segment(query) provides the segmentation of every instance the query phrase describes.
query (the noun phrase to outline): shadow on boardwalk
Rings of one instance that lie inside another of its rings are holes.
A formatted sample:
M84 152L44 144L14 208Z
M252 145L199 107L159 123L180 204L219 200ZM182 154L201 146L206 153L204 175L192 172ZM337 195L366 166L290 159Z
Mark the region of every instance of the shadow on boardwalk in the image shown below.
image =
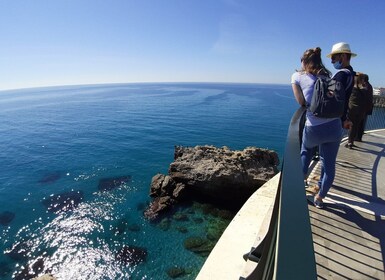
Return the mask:
M351 150L344 147L345 142L342 141L337 160L337 170L334 184L325 200L325 208L321 210L309 204L309 209L317 268L318 279L385 279L384 269L385 249L385 130L367 132L363 137L364 142L357 142L355 147ZM317 163L310 178L319 175L320 167ZM314 179L311 183L317 183Z

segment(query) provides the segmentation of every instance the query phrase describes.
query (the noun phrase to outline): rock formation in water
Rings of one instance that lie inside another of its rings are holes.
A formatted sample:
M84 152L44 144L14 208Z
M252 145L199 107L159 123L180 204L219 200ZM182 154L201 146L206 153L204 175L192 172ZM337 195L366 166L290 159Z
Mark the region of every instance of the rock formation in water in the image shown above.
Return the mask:
M147 257L147 249L145 248L135 246L131 245L124 245L116 254L116 260L124 264L138 264L142 262L145 262Z
M42 203L46 206L48 211L55 213L58 213L62 211L66 211L71 210L75 208L82 202L83 198L83 192L80 190L76 191L72 190L72 191L62 193L54 195L51 195L50 197L43 199Z
M189 200L199 200L222 205L229 209L233 209L240 208L249 197L254 192L278 172L279 159L276 152L269 150L252 147L248 147L241 151L233 151L226 147L218 148L211 146L205 146L187 147L175 146L174 161L171 163L168 171L168 175L158 174L153 177L150 190L150 195L153 199L144 213L145 217L152 219L156 218L158 213L168 209L173 205L179 202Z
M38 181L39 183L44 184L51 184L55 182L61 178L61 173L59 172L54 172L47 174Z
M127 176L123 176L111 178L104 178L100 180L98 186L98 190L103 192L104 191L110 191L121 186L122 185L127 183L131 180L131 176L129 175Z
M15 213L9 211L5 211L1 213L0 214L0 225L6 226L10 224L14 218L15 217Z

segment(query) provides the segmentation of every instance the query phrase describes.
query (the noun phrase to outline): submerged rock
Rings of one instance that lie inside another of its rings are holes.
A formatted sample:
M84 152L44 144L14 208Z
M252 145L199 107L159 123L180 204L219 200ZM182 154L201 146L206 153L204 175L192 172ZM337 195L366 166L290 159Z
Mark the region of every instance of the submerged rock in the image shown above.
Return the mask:
M186 270L182 267L172 267L168 269L167 270L167 275L171 278L173 279L176 278L183 276L186 274Z
M141 247L133 246L132 245L128 246L124 245L119 251L116 255L116 259L124 264L138 264L142 262L145 262L147 257L147 249Z
M48 211L55 213L58 213L62 211L66 211L71 210L77 207L80 202L82 202L83 198L83 192L79 190L77 191L72 191L54 195L50 196L50 197L43 200L42 203L47 207Z
M174 161L169 165L168 175L160 174L155 175L152 179L150 190L150 195L153 199L144 213L145 217L152 219L156 218L160 212L168 209L173 205L179 202L189 200L199 200L220 205L228 209L239 209L250 196L253 193L261 186L274 176L278 171L277 167L279 163L279 159L277 153L273 151L254 147L248 147L241 151L232 151L226 147L218 148L211 146L205 146L187 147L175 146Z
M9 225L14 218L15 217L15 213L7 211L3 211L5 212L0 213L0 225L6 226Z
M185 238L184 243L184 248L188 250L203 257L207 257L215 246L215 243L209 241L208 239L197 236L193 237Z
M37 279L33 277L37 277L40 273L44 271L44 259L42 258L38 258L32 263L25 266L20 272L15 275L13 279L16 280L35 279Z
M25 241L21 241L23 242L18 242L12 245L12 247L4 251L4 254L8 256L14 260L18 261L25 260L28 258L31 253L32 244L29 243L31 242Z
M55 172L47 174L41 178L38 182L42 184L50 184L55 182L61 178L61 173L59 172Z
M127 175L129 176L125 176L110 178L106 178L100 179L98 186L98 190L101 191L109 191L121 186L122 185L129 182L131 180L131 176Z

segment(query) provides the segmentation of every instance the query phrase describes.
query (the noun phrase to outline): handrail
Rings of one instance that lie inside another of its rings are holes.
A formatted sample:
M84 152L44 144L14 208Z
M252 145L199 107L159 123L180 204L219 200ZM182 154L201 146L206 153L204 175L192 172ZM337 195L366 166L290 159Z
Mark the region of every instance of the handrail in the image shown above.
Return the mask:
M240 280L248 280L273 279L277 280L292 279L316 279L317 277L315 257L312 236L308 206L304 189L303 178L300 157L300 144L302 131L306 109L303 106L294 113L289 126L278 189L268 232L259 246L249 253L249 260L256 259L258 264L254 271L245 278L241 277ZM368 116L368 120L365 127L369 130L376 129L385 127L385 108L374 107L372 115Z
M316 279L316 266L310 222L307 200L306 201L300 157L300 134L304 116L306 109L302 106L294 113L289 127L280 179L275 202L268 232L261 245L256 248L254 252L250 252L251 255L257 256L259 260L256 269L245 280L273 279L279 280L288 279Z
M301 121L306 111L305 107L301 107L294 113L289 127L284 156L284 161L282 165L280 198L278 222L277 241L275 261L275 266L273 279L299 279L316 279L316 266L310 222L308 206L304 189L303 176L300 157L300 132Z

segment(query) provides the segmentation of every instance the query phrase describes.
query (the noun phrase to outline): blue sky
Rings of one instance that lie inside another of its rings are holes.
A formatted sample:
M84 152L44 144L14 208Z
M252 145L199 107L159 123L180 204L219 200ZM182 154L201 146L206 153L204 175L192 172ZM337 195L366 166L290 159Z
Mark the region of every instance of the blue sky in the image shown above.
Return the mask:
M326 56L334 43L344 41L350 44L353 51L359 55L350 62L356 70L367 73L373 86L385 86L385 0L342 1L336 0L310 1L209 0L22 0L0 0L0 90L42 86L136 82L233 82L289 84L291 74L300 67L300 57L305 49L319 46L322 50L325 65L332 71L332 66Z

